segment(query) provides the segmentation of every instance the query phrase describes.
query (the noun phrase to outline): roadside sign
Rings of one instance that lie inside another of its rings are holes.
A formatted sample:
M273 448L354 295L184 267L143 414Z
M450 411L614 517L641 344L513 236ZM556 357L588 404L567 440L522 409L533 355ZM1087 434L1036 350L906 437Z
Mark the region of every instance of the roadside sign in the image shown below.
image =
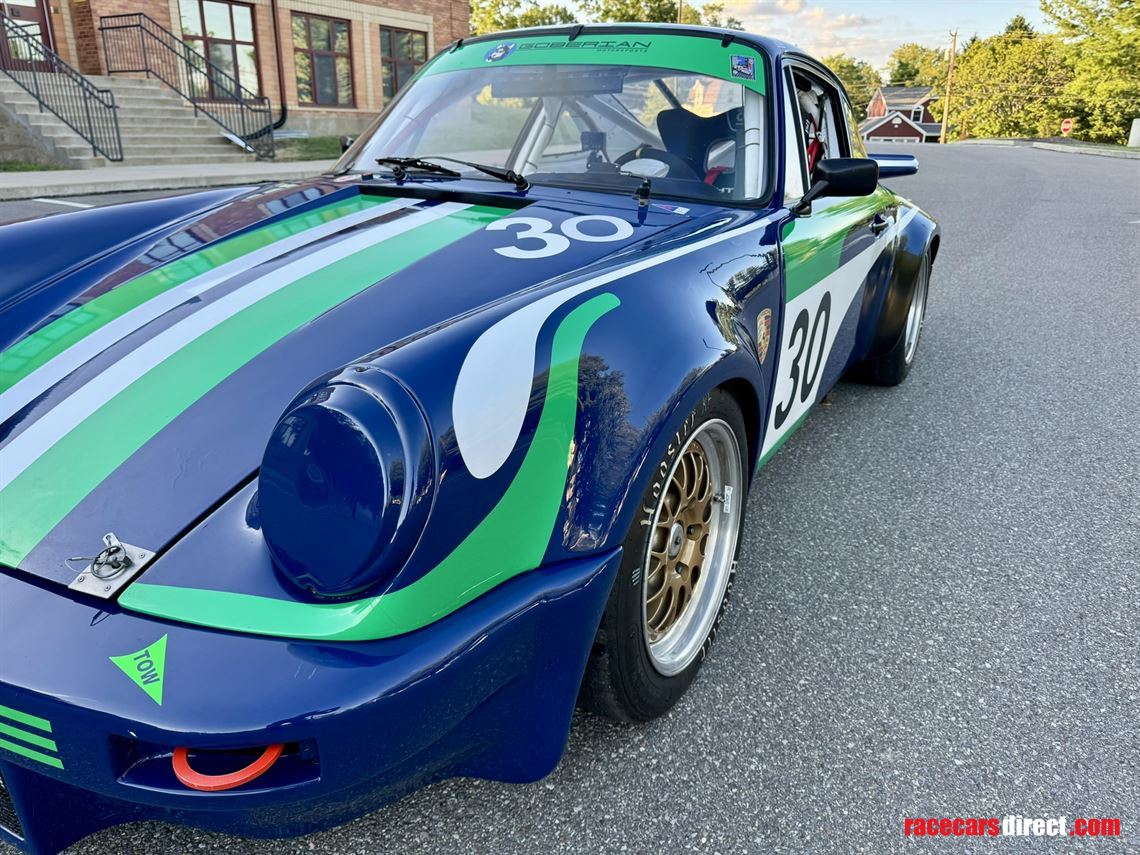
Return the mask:
M1061 124L1061 133L1065 136L1069 136L1072 130L1074 122L1073 118L1065 118Z

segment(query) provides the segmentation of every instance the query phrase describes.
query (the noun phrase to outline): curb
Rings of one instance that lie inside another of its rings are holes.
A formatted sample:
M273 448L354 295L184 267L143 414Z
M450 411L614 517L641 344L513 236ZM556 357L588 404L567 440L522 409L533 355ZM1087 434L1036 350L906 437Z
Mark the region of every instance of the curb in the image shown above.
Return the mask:
M1013 146L1018 145L1017 141L1010 139L968 139L964 140L955 140L950 144L957 145L968 145L975 146L979 145L986 146Z
M154 167L102 167L86 170L65 170L46 172L26 172L0 173L0 201L6 201L129 192L220 187L308 179L329 170L334 161L300 161L280 164L235 164L215 167L211 170L198 166Z
M1042 142L1032 142L1032 147L1039 149L1096 156L1126 159L1140 159L1140 151L1104 149Z

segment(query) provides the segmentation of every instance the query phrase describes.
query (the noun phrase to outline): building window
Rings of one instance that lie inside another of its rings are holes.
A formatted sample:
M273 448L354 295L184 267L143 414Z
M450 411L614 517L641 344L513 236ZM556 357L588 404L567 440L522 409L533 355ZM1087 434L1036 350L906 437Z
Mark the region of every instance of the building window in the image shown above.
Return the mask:
M419 67L425 63L427 58L427 34L423 32L381 27L380 32L384 100L390 99L409 81Z
M196 51L210 60L213 68L199 79L192 79L191 84L198 95L224 100L233 100L238 96L237 85L255 94L260 94L254 10L251 5L225 0L181 0L180 9L183 40Z
M915 122L921 122L923 117L924 111L923 106L919 106L912 109L912 120Z
M348 21L306 14L294 13L292 19L292 29L298 98L300 104L313 106L350 107L354 105L351 59L350 25Z

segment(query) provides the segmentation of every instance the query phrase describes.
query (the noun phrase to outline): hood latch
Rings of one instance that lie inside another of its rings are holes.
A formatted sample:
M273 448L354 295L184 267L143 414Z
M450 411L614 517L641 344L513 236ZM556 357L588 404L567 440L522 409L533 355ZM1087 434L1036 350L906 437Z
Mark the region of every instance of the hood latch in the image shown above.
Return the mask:
M69 559L69 561L89 561L89 565L68 585L69 589L104 599L112 598L145 568L156 554L146 549L121 542L113 532L103 536L104 549L93 557L80 557Z

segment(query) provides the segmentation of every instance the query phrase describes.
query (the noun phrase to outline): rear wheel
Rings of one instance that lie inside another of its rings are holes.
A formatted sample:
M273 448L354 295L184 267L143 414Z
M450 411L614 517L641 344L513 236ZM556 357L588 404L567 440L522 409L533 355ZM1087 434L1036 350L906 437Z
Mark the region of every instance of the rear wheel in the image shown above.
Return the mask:
M931 267L931 259L928 251L922 259L914 286L905 322L893 347L882 355L869 358L858 364L852 378L876 385L891 386L900 384L909 373L916 355L925 317Z
M706 398L686 420L659 463L624 543L622 566L607 605L583 683L581 702L589 709L623 721L645 721L663 714L679 699L696 675L722 618L734 571L742 524L747 481L745 464L746 434L740 408L728 393L718 390Z

